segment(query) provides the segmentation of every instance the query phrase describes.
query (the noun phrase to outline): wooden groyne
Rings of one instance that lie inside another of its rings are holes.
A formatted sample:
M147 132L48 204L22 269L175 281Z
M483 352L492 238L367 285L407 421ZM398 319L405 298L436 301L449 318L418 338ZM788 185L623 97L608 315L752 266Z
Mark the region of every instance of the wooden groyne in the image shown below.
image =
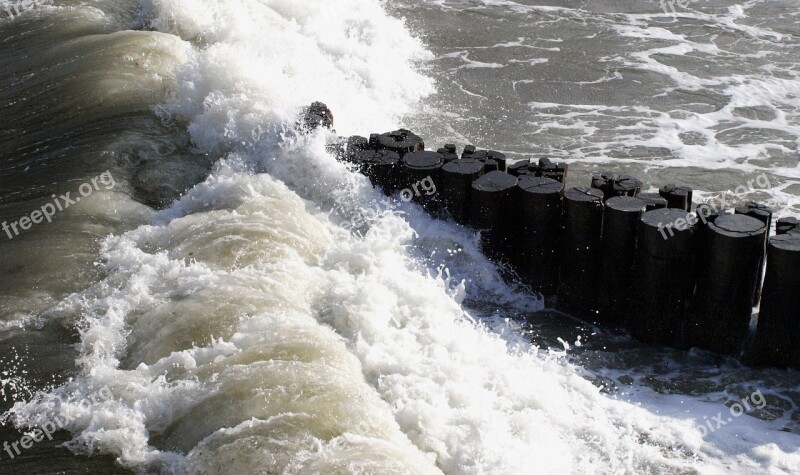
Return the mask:
M657 193L642 193L642 182L635 177L605 171L592 177L590 186L564 189L569 166L546 159L521 160L509 165L504 154L467 145L460 156L454 144L447 144L435 151L426 151L422 137L403 129L387 133L346 139L334 147L340 159L352 163L388 195L405 194L429 212L481 231L482 250L492 259L510 264L531 289L545 295L557 308L600 326L625 327L636 340L681 348L697 347L736 357L753 364L800 368L800 223L792 217L776 221L777 236L769 237L773 213L760 203L747 203L733 210L719 210L705 203L694 207L691 188L670 184L662 186ZM436 193L406 193L410 186L428 179ZM755 338L750 338L752 308L761 303Z

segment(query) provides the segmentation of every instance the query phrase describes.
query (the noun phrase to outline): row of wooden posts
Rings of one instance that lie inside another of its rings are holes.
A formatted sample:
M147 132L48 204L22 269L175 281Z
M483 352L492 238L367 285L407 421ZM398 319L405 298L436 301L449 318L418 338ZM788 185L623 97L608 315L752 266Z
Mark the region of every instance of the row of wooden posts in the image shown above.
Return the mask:
M794 217L777 221L777 235L768 239L772 218L771 210L752 202L732 210L717 210L703 203L692 212L692 189L667 184L656 193L641 193L642 183L634 177L607 172L592 177L591 186L565 189L568 166L545 159L508 164L504 154L466 146L460 156L451 143L435 151L425 151L422 138L405 129L387 133L345 139L337 150L342 159L353 163L389 196L423 179L434 180L436 194L416 194L413 199L429 212L449 216L458 223L480 229L483 250L491 258L509 263L533 290L554 298L556 307L590 322L606 326L623 326L639 341L683 348L696 347L742 358L750 364L800 368L800 227ZM750 335L751 309L761 303L755 338Z

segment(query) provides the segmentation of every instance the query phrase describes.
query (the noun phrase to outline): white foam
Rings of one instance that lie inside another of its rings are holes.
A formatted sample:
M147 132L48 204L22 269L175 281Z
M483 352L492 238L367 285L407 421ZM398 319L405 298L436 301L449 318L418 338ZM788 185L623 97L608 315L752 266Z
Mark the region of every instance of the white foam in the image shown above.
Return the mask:
M300 106L319 99L332 105L340 132L394 128L398 115L411 111L432 86L410 66L427 53L372 0L347 0L324 2L261 1L204 2L181 0L151 4L158 27L195 43L195 53L179 74L182 85L160 112L186 122L198 148L224 158L211 176L147 225L103 242L108 277L52 309L51 316L80 317L80 376L67 385L14 408L18 424L37 424L71 413L72 451L115 454L122 464L140 470L245 473L257 471L415 473L631 473L648 471L722 473L727 468L743 473L767 459L775 472L800 465L800 454L765 441L770 425L747 417L740 422L752 429L752 445L733 444L730 434L703 441L691 418L656 412L671 399L642 390L633 403L609 398L555 353L542 352L526 343L513 324L497 321L493 331L478 325L462 305L465 293L529 312L542 304L503 284L495 267L479 254L474 233L449 223L436 222L412 205L393 204L324 151L324 134L278 139ZM364 238L352 235L338 224L356 214L372 216ZM81 407L82 399L107 385L115 397ZM692 400L694 414L709 413ZM435 272L444 263L450 271Z

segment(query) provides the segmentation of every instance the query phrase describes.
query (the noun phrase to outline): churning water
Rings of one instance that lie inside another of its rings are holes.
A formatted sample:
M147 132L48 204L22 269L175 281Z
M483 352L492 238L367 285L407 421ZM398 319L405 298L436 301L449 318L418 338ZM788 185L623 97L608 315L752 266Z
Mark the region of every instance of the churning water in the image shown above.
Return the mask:
M586 183L589 173L607 167L638 175L649 187L675 181L709 193L732 190L765 173L770 187L746 190L731 200L760 199L784 216L800 214L800 11L795 0L670 2L666 13L657 0L591 1L163 0L122 1L60 0L26 4L25 11L0 10L0 219L10 224L58 202L52 219L0 236L0 379L7 427L58 425L66 430L30 448L0 450L0 472L75 470L189 473L795 473L800 470L800 376L793 372L745 368L732 359L645 346L553 312L481 255L474 231L430 217L414 205L385 197L326 151L326 132L299 136L292 128L300 108L318 99L332 108L338 135L365 134L408 126L434 147L450 141L502 150L512 158L547 155L571 163L571 184ZM16 443L23 435L6 429L2 440Z

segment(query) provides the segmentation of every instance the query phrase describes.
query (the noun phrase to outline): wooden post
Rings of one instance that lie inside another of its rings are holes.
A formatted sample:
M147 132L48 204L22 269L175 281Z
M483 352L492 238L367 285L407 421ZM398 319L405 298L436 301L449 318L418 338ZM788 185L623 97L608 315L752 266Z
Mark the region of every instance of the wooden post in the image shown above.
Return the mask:
M752 217L760 221L765 224L767 231L763 238L763 250L761 254L758 276L758 280L753 298L753 306L757 306L761 297L761 291L763 283L763 277L766 260L767 243L772 220L772 212L769 208L762 204L753 202L745 202L742 206L735 208L735 214L740 214Z
M686 318L686 311L693 287L692 262L695 243L695 228L692 223L692 216L685 211L676 209L657 209L643 214L638 227L638 246L635 261L634 305L635 311L629 319L627 325L632 335L642 342L669 345L675 345L680 341L683 325Z
M537 174L549 178L556 180L564 184L566 183L568 172L568 165L561 163L554 163L550 160L546 158L539 159Z
M770 365L785 368L793 365L800 368L800 235L790 234L781 234L770 239L769 244L766 271L754 348L750 360L756 363Z
M382 188L384 192L388 197L396 192L401 181L399 169L399 155L394 152L386 150L374 150L368 149L354 151L352 159L358 166L361 173L368 177L374 186Z
M404 181L400 184L401 194L411 194L411 198L430 212L435 211L439 208L440 201L435 194L441 185L440 178L440 170L444 162L442 155L432 151L419 151L406 154L402 159L404 171L402 175ZM433 186L428 185L427 181L431 181Z
M377 148L393 151L399 154L402 159L408 152L410 153L424 150L424 144L423 140L412 132L406 129L401 129L394 131L378 135L370 138L370 144L374 143Z
M723 354L737 355L748 332L752 309L752 301L755 290L766 226L759 220L743 215L722 215L707 225L707 238L697 253L708 256L697 270L697 286L690 312L689 338L691 345Z
M579 316L596 321L600 310L600 304L596 294L600 277L600 260L603 208L603 191L593 188L577 187L567 190L564 194L564 210L561 261L559 272L559 305L566 310L576 312Z
M700 223L705 224L715 221L720 215L727 214L724 210L721 211L716 209L716 207L710 205L705 203L700 203L696 208L695 212Z
M800 233L800 221L796 218L792 217L780 218L776 223L776 234L780 235L792 233Z
M498 259L508 256L513 246L513 231L514 217L512 211L514 190L517 184L517 178L501 171L491 171L476 179L472 184L470 195L469 214L470 225L482 230L481 237L484 253L492 259Z
M350 162L354 161L355 154L359 151L363 150L367 150L369 147L369 143L367 138L359 136L350 136L347 140L343 157L341 158L344 160Z
M530 174L535 174L535 172L531 170L531 163L529 159L525 159L523 160L519 160L513 164L507 166L507 173L519 177Z
M667 200L668 204L668 208L672 208L681 209L685 211L690 211L692 208L692 196L693 192L692 189L684 186L677 186L673 184L668 184L659 189L659 194Z
M651 211L656 209L660 209L667 208L668 206L667 200L662 197L657 193L640 193L635 196L647 203L647 211Z
M492 150L487 151L487 159L485 163L488 163L489 161L493 162L497 164L497 170L505 172L507 167L506 163L507 159L506 160L506 155L500 152Z
M462 159L467 158L475 158L472 156L476 153L477 149L474 145L466 145L463 150L462 153L461 157Z
M599 189L603 191L606 200L616 196L636 196L641 190L642 183L637 179L628 175L622 175L611 172L604 172L593 176L591 184L593 188Z
M456 222L463 224L468 223L470 196L473 182L483 174L483 163L474 159L459 159L444 163L440 173L440 194L447 210Z
M559 260L558 256L561 225L563 193L564 185L550 178L525 175L519 179L517 187L517 238L520 254L515 262L520 273L530 284L532 289L545 295L555 295L558 287L558 276Z
M603 321L615 324L624 324L631 315L633 284L635 277L633 270L637 239L637 231L642 214L646 211L647 202L638 198L626 196L619 196L606 200L603 222L602 251L602 261L601 302L603 306Z
M507 172L515 176L532 175L546 177L560 182L565 184L568 171L568 165L561 163L554 163L545 157L539 160L538 164L534 163L527 159L518 161L511 165L507 165Z
M436 153L440 153L443 157L445 163L455 160L459 158L458 154L456 152L456 146L453 144L445 144L443 147L438 149Z

